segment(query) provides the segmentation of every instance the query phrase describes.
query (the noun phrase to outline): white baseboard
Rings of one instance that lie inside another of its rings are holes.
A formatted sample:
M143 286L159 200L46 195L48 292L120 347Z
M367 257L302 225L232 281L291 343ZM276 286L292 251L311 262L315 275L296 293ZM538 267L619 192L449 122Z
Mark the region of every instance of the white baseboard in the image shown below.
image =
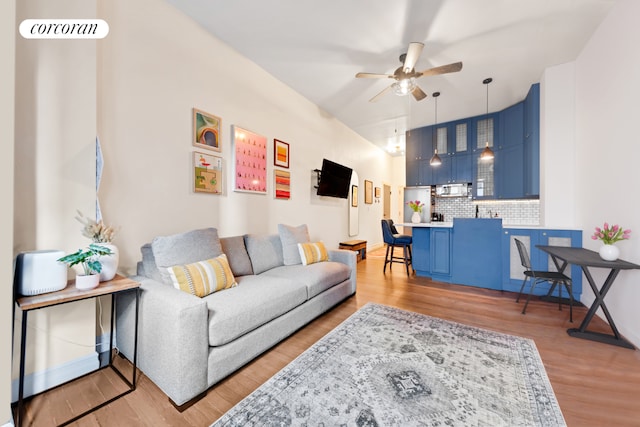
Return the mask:
M102 335L97 337L96 338L96 352L98 353L102 353L108 351L110 342L110 338L111 334L110 333L106 333ZM114 336L114 345L115 343L115 334Z
M42 371L33 373L25 376L24 383L24 397L32 396L91 372L99 368L99 362L98 353L95 352L91 354L65 363L61 365ZM12 381L12 402L17 402L18 398L18 394L19 382L17 378ZM107 340L107 348L108 346L108 338Z

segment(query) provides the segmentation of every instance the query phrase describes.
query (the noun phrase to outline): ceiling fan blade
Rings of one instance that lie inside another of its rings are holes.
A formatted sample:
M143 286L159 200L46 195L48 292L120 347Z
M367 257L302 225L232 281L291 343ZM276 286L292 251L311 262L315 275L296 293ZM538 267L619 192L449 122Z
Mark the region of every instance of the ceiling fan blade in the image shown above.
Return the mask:
M417 101L419 101L427 97L427 96L422 89L418 86L416 86L416 87L412 92L412 94L416 100Z
M419 77L428 76L438 75L460 71L464 63L460 62L450 64L428 69L420 73L419 72Z
M395 76L387 74L369 73L364 72L360 72L356 74L356 78L392 78Z
M391 89L392 85L388 86L376 95L369 100L369 102L375 102Z
M403 66L403 70L407 73L414 69L415 66L424 46L424 43L414 42L410 42L408 50L406 54Z

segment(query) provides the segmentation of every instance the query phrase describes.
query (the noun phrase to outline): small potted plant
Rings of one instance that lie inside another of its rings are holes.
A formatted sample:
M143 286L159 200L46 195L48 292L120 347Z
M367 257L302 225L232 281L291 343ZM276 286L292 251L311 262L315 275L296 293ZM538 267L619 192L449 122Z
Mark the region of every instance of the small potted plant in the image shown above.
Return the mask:
M72 267L80 263L84 274L77 274L75 286L79 289L84 290L92 289L98 286L100 279L100 273L102 269L102 265L98 258L105 255L113 254L109 248L93 243L86 248L64 256L57 260L65 263Z

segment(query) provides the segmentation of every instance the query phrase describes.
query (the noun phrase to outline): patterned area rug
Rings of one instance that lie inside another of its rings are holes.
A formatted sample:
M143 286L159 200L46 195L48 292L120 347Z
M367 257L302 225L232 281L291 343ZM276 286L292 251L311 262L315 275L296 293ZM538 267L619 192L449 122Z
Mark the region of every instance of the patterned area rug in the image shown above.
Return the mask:
M342 323L219 419L213 426L439 426L564 426L565 422L533 340L498 333L377 304L368 304Z

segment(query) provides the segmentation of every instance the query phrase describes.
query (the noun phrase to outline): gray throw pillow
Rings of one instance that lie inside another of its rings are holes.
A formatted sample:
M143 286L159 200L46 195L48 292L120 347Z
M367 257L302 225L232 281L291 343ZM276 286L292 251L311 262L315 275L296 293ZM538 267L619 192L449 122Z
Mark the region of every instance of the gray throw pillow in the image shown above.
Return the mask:
M236 276L252 275L253 273L252 265L246 248L243 235L231 237L221 238L220 241L223 251L227 256L232 273Z
M254 274L258 274L276 267L284 265L283 263L281 239L277 234L265 236L251 235L245 235L245 245L250 258Z
M165 268L177 265L188 264L195 262L214 258L223 253L216 228L205 228L167 236L159 236L154 238L151 244L155 261L165 283L172 284L170 277Z
M284 265L290 265L301 264L302 262L299 252L298 243L306 243L310 242L310 239L307 225L305 224L295 227L282 224L278 224L278 230L280 238L282 242Z

